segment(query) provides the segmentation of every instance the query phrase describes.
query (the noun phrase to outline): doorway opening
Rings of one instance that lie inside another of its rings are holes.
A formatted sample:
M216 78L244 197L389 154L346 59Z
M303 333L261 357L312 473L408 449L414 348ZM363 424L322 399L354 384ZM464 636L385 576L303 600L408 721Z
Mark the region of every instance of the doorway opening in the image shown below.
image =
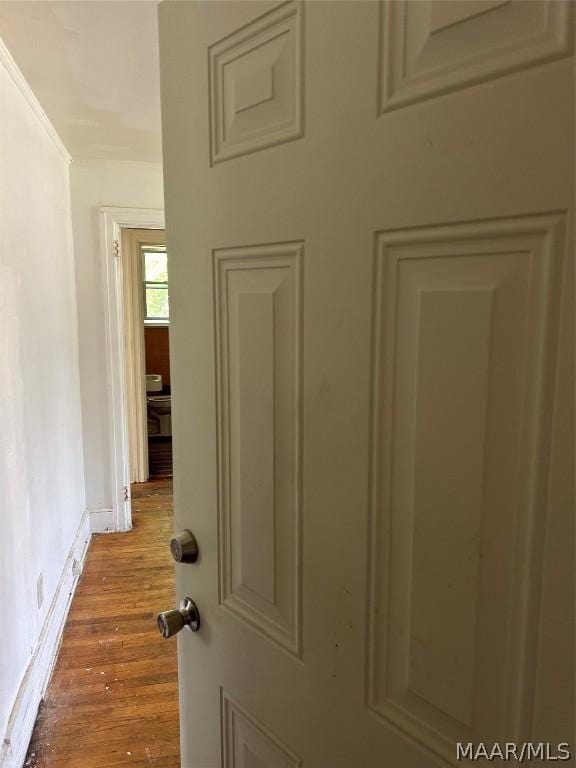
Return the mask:
M107 366L109 399L109 430L111 445L111 473L112 489L110 523L105 530L121 532L132 529L131 483L145 483L149 477L146 375L143 295L144 289L140 245L164 245L164 211L156 209L126 208L104 206L100 210Z
M149 476L150 480L172 478L172 440L169 327L168 280L168 257L165 245L160 246L142 246L141 250L144 282L144 324L145 350L147 406L147 431Z
M151 480L172 478L171 384L170 379L168 262L164 230L126 228L122 230L121 248L123 273L125 358L127 391L128 445L131 484Z

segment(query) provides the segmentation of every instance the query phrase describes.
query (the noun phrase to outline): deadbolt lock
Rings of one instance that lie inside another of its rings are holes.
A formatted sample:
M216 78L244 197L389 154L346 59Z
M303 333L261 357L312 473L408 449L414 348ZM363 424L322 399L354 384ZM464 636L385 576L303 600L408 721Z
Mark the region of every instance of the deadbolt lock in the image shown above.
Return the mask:
M181 563L194 563L198 558L199 550L196 538L191 531L186 529L177 533L170 541L170 550L175 561Z
M184 597L180 603L179 609L160 613L157 617L157 624L159 631L163 638L167 639L175 635L185 627L196 633L200 627L200 616L198 608L193 600L188 597Z

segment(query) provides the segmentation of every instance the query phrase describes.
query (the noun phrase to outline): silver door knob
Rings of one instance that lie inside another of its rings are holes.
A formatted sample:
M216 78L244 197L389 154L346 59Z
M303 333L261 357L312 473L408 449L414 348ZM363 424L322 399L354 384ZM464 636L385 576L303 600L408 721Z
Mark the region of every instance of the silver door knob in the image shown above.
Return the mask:
M192 599L185 597L181 602L178 610L172 610L160 613L157 617L157 624L159 631L163 638L167 639L175 635L183 628L187 627L194 632L198 631L200 624L200 616L198 608Z
M192 532L186 529L177 533L170 541L170 549L173 557L176 562L187 563L193 563L197 560L199 552L197 540Z

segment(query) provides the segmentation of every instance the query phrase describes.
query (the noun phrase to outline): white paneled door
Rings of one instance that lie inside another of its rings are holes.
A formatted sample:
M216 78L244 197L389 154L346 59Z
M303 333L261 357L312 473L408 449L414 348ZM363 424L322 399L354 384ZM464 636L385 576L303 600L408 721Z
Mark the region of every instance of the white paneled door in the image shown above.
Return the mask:
M178 595L194 599L201 613L200 631L178 635L183 768L423 768L456 764L458 742L571 741L573 664L572 339L573 72L571 3L531 0L238 2L162 2L160 26L167 236L170 253L176 528L193 530L201 552L196 564L177 564Z

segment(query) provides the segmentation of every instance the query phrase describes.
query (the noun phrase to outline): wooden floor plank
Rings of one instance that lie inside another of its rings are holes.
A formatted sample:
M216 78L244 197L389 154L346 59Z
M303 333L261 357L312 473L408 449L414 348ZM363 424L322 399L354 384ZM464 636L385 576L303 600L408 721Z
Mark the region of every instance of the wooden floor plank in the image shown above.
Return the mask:
M52 678L38 716L25 764L26 768L126 768L130 766L157 766L161 768L180 768L176 642L163 640L156 629L154 617L157 612L175 605L174 569L168 545L172 530L172 488L170 479L133 486L133 530L127 533L96 536L92 541L81 578L68 617L61 647Z

